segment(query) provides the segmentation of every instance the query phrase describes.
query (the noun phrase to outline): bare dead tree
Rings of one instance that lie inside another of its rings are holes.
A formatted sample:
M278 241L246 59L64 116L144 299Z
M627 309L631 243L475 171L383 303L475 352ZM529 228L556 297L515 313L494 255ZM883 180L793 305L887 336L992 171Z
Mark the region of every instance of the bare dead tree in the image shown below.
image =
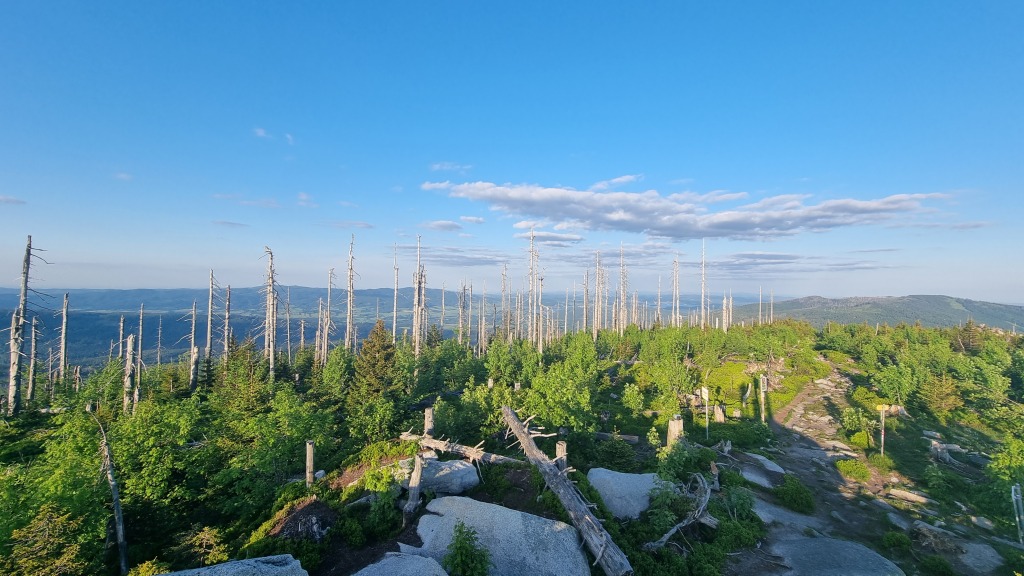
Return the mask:
M68 321L69 299L69 294L65 293L63 302L60 340L59 377L62 382L65 381L67 375L66 373L68 365L67 354L67 335Z
M620 269L619 294L618 298L620 307L619 312L619 318L618 329L620 337L624 334L625 326L628 320L627 315L628 304L627 301L627 291L628 279L624 256L624 248L620 242Z
M142 367L143 335L144 305L145 304L140 304L138 331L136 363L136 372L141 379Z
M22 271L19 304L12 316L9 347L10 355L8 393L7 415L12 416L20 410L20 390L21 364L24 336L23 332L24 328L27 303L28 284L32 252L32 237L28 236Z
M275 377L276 338L277 324L277 297L275 275L272 250L265 246L265 253L268 259L267 275L265 292L264 355L269 364L269 378L272 382Z
M158 315L157 347L156 348L156 364L158 367L161 366L162 358L162 315Z
M704 242L702 239L701 264L701 294L700 317L700 326L702 330L706 329L708 320L707 315L706 269L705 250Z
M680 323L680 296L679 273L679 265L678 256L676 256L673 261L673 282L672 287L673 291L672 300L672 314L671 323L672 327L679 327Z
M123 413L127 414L129 410L134 394L134 389L136 385L135 380L134 344L135 340L134 334L130 334L127 339L127 347L125 362L123 381L123 402L122 407Z
M414 355L418 359L420 351L420 340L421 328L420 324L422 317L420 312L421 284L421 269L420 236L417 236L417 252L416 267L413 276L414 295L412 324Z
M305 348L305 320L300 318L300 340L299 349L301 350Z
M121 314L119 322L118 352L117 358L120 359L124 358L124 316Z
M286 311L286 341L287 359L290 366L292 362L292 350L291 327L290 300L290 287L288 287L286 291Z
M484 283L482 287L482 291L478 316L478 355L483 356L486 351L487 340L486 335L486 321L485 314L486 292L486 283Z
M35 385L36 373L37 351L38 327L38 318L33 316L30 335L30 350L26 390L26 400L30 403L34 401L35 397Z
M392 332L393 344L397 343L397 326L398 304L399 280L399 271L397 253L397 244L394 245L394 286L393 307Z
M589 295L589 268L584 271L583 290L583 311L582 326L581 328L583 332L588 332L588 317Z
M215 278L213 269L211 269L209 276L208 305L207 311L206 342L204 358L208 360L212 357L213 337L213 325L214 303Z
M354 282L355 275L354 268L354 234L352 234L350 241L347 275L346 322L345 345L346 349L354 352L356 338L354 321L355 319L355 305Z
M105 471L112 496L112 506L114 514L115 531L118 544L119 566L121 576L128 574L128 567L127 544L125 534L123 517L113 456L107 436L103 427L96 415L90 411L90 414L98 426L101 434L101 450L102 464L101 469Z
M223 332L223 362L226 367L230 352L231 331L230 326L230 315L231 289L230 285L227 285L225 293L225 306Z

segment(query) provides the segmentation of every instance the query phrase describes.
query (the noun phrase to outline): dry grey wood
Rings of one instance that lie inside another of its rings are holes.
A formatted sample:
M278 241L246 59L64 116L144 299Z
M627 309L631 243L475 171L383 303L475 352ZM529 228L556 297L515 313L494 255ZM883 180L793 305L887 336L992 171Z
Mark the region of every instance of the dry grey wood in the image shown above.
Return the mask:
M204 354L206 360L210 359L212 355L212 348L213 344L212 339L214 294L215 280L213 268L211 269L209 276L208 305L207 311L208 311L206 331L206 344Z
M347 275L346 316L345 349L355 352L355 342L356 338L354 321L355 317L355 312L354 279L355 275L354 268L354 234L352 234L350 242Z
M489 464L524 464L521 460L507 457L487 452L478 447L470 447L449 441L423 436L419 436L408 432L402 434L400 439L404 441L417 441L422 447L459 455L474 461Z
M143 334L144 304L140 304L140 308L138 330L138 336L136 344L136 373L141 375L142 369Z
M420 495L423 464L423 458L420 454L416 454L414 458L414 468L411 475L409 483L408 500L403 510L404 516L412 516L418 507Z
M619 576L632 574L633 570L626 556L602 526L565 472L559 470L555 465L535 444L530 432L509 406L503 406L502 410L505 421L519 442L529 461L536 467L543 477L547 486L560 500L574 525L580 532L588 548L596 556L596 561L609 576Z
M30 334L30 351L28 367L28 371L26 389L26 400L30 403L34 401L35 393L36 364L37 360L37 355L38 317L33 317Z
M268 259L265 293L264 350L264 355L268 361L270 382L275 379L276 340L277 300L274 263L273 262L273 251L265 245L265 253Z
M123 384L123 403L122 408L124 413L127 414L134 394L135 378L135 365L133 356L134 354L134 344L135 334L130 334L127 339L127 349L125 361Z
M700 522L713 528L718 527L718 521L709 515L706 509L711 493L711 488L701 474L692 474L690 482L685 493L694 500L695 504L690 513L681 521L664 534L659 540L647 543L643 546L644 550L651 551L663 547L674 534L680 529L696 522Z
M119 322L118 352L118 359L124 358L124 316L121 314Z
M226 367L229 358L231 337L230 320L231 287L228 285L225 292L225 306L223 332L223 362Z
M20 393L21 361L24 336L23 332L25 321L28 285L32 249L31 245L32 237L28 236L22 271L19 304L12 317L9 346L10 356L7 413L9 417L20 410Z
M286 291L286 303L285 307L286 325L286 345L287 359L290 366L292 363L292 348L291 325L290 300L290 287L288 287Z
M306 487L309 488L313 485L315 471L314 468L314 440L306 440L306 460L305 477Z
M399 279L399 270L397 254L397 243L394 246L394 284L393 307L392 330L392 342L393 344L397 343L397 325L398 303Z
M128 571L127 546L123 518L113 456L105 431L98 418L91 411L90 414L98 425L101 435L102 467L106 474L112 497L112 506L114 514L115 528L118 546L120 575L126 575Z
M58 371L60 380L64 382L66 377L66 373L68 365L67 358L67 337L68 321L69 299L69 294L65 293L63 302L62 313L61 333L60 338L60 355Z
M198 346L192 346L190 355L189 388L190 391L194 391L198 383L199 363L199 359L200 355Z

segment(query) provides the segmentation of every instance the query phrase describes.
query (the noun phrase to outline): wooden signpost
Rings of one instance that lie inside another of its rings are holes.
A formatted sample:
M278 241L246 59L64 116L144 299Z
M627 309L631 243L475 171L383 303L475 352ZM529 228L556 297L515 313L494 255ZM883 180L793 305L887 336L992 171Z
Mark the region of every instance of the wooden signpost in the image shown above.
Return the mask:
M876 409L880 411L881 426L880 433L881 437L880 446L880 454L884 457L885 437L885 420L886 412L889 410L890 406L886 404L880 404L876 406Z

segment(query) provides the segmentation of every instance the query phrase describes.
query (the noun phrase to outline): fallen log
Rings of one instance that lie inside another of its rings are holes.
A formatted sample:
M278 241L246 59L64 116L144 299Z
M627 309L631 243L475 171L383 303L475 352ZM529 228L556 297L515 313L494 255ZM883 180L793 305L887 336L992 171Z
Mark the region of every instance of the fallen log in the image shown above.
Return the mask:
M558 497L574 525L580 533L589 550L596 556L595 565L600 564L607 576L622 576L632 574L633 570L626 556L603 527L568 476L566 472L560 471L552 460L537 447L530 432L509 406L503 406L502 410L505 421L520 443L527 458L540 472L548 488Z
M448 441L425 436L418 436L406 431L399 438L404 441L416 441L423 447L459 455L476 462L483 462L489 464L524 464L523 461L487 452L478 447L471 447Z

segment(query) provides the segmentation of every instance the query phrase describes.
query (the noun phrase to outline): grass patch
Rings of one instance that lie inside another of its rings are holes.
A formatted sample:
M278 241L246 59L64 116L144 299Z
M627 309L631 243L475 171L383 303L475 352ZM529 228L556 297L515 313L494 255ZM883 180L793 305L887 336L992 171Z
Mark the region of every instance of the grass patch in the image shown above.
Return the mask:
M843 477L849 479L861 482L869 482L871 475L870 471L865 463L859 460L850 459L848 460L840 460L835 463L837 469Z
M815 503L813 494L809 488L802 484L796 476L788 474L784 476L783 484L775 488L773 492L783 506L800 513L809 514L813 513L815 509Z

